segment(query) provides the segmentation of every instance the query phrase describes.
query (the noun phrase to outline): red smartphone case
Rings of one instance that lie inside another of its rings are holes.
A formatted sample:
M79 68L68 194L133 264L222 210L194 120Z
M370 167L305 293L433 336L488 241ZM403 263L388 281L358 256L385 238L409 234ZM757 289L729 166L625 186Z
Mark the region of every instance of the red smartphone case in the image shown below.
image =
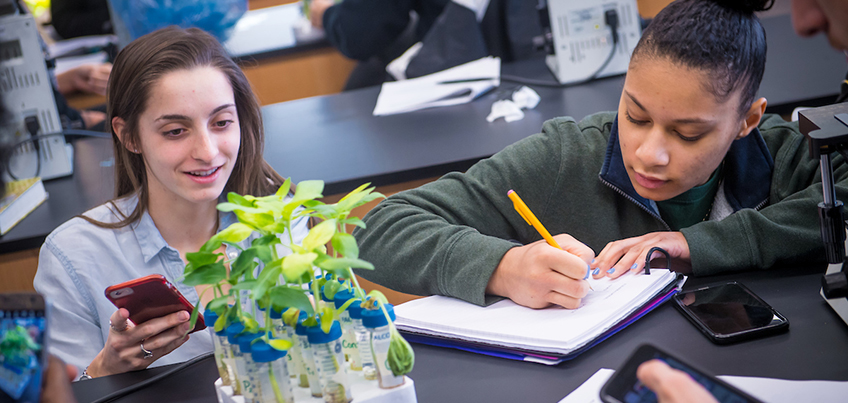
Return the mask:
M108 287L105 291L105 295L116 307L127 309L130 314L129 318L134 324L138 325L152 319L183 310L191 313L195 307L163 276L158 274L154 274ZM190 334L206 328L202 313L198 315L198 319Z

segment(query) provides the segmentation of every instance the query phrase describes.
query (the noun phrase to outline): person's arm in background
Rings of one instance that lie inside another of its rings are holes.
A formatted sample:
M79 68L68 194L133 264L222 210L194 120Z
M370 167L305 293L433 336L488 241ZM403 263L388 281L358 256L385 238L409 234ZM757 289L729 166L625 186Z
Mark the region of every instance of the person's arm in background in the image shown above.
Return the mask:
M105 96L109 77L111 73L112 63L102 63L100 64L87 64L79 66L63 72L56 75L57 83L59 92L65 96L77 92L90 93Z
M317 0L312 3L314 10L310 10L313 25L324 27L327 40L344 55L349 58L364 61L373 56L380 55L389 45L393 43L409 24L410 13L413 9L413 0L348 0L335 4L326 0Z
M77 376L77 372L74 366L65 363L56 356L50 355L48 359L48 364L44 374L41 393L41 403L77 403L70 384Z
M91 35L101 35L113 33L107 1L105 0L52 0L50 5L51 9L52 24L58 34L63 38L68 39L76 37Z

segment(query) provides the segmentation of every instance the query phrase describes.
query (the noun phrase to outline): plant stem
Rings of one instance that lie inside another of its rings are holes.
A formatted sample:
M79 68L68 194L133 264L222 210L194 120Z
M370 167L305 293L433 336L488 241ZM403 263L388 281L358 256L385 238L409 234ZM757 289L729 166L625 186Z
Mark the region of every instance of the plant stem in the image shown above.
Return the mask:
M274 374L273 367L270 362L265 365L268 365L268 372L269 378L275 397L276 401L280 403L284 401L283 397L276 379Z

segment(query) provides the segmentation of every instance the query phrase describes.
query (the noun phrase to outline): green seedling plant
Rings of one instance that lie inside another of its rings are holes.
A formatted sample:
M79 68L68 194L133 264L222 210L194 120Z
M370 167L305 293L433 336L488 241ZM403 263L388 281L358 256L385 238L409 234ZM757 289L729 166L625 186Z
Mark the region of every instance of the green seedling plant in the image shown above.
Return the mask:
M353 209L384 196L365 184L352 191L334 204L326 204L318 200L322 195L324 185L322 181L305 181L298 183L290 199L291 180L287 179L274 195L260 197L228 193L226 202L216 206L221 212L233 212L239 220L215 235L195 253L188 253L183 283L190 286L209 285L202 293L212 290L214 297L206 308L216 312L220 316L213 326L216 332L236 322L244 324L246 333L264 332L260 339L279 350L287 350L293 345L290 340L271 337L273 327L269 315L265 315L265 324L259 324L252 315L242 309L239 293L248 289L251 302L266 310L273 309L283 313L283 322L295 327L300 311L307 312L306 326L319 326L328 334L333 322L355 299L350 300L338 309L319 304L321 291L330 299L343 288L350 288L361 301L366 297L351 269L374 270L372 263L359 259L359 250L355 240L346 230L350 226L366 227L360 218L351 215ZM312 227L299 246L292 237L292 224L305 217L320 222ZM223 246L230 246L239 251L237 258L229 259L221 250ZM191 316L191 328L197 319L200 308L196 306ZM254 278L254 273L261 264L261 271ZM280 237L287 237L288 243L283 243ZM342 284L338 278L350 279ZM226 284L230 287L228 292L223 292ZM329 254L327 244L333 247ZM243 246L249 238L249 246Z
M11 367L27 368L29 365L31 352L40 350L41 346L32 338L27 330L23 326L15 325L15 327L11 328L6 331L2 340L0 340L0 353L2 353L2 358L1 362Z
M390 330L390 344L387 356L388 365L395 376L401 376L411 372L414 365L414 352L410 345L400 334L397 330L385 306L388 302L384 294L377 290L372 290L368 295L368 297L362 305L363 309L381 309L388 323Z

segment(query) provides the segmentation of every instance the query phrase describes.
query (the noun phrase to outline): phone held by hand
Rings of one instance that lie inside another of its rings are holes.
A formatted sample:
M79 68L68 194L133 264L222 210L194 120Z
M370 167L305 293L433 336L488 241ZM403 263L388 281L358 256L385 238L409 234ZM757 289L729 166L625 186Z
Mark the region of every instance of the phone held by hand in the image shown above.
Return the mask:
M136 326L149 320L184 310L191 313L195 307L163 276L158 274L154 274L108 287L105 291L105 295L116 307L126 309L130 314L129 318ZM194 327L189 334L206 328L202 314L199 314L198 319Z
M760 403L762 402L722 380L692 365L687 363L652 345L645 344L640 346L622 367L618 369L602 388L600 396L602 401L608 403L654 403L658 402L656 394L639 381L636 375L637 369L642 363L654 359L659 359L671 367L685 372L710 393L721 403Z
M44 300L38 293L11 293L9 294L0 294L0 360L0 402L39 402L43 375L47 362L47 352L44 344L47 326L47 312Z
M674 296L675 305L683 314L692 323L715 344L727 344L759 337L785 332L789 326L789 321L782 315L742 284L735 282L731 282L724 284L704 287L699 289L681 292Z

